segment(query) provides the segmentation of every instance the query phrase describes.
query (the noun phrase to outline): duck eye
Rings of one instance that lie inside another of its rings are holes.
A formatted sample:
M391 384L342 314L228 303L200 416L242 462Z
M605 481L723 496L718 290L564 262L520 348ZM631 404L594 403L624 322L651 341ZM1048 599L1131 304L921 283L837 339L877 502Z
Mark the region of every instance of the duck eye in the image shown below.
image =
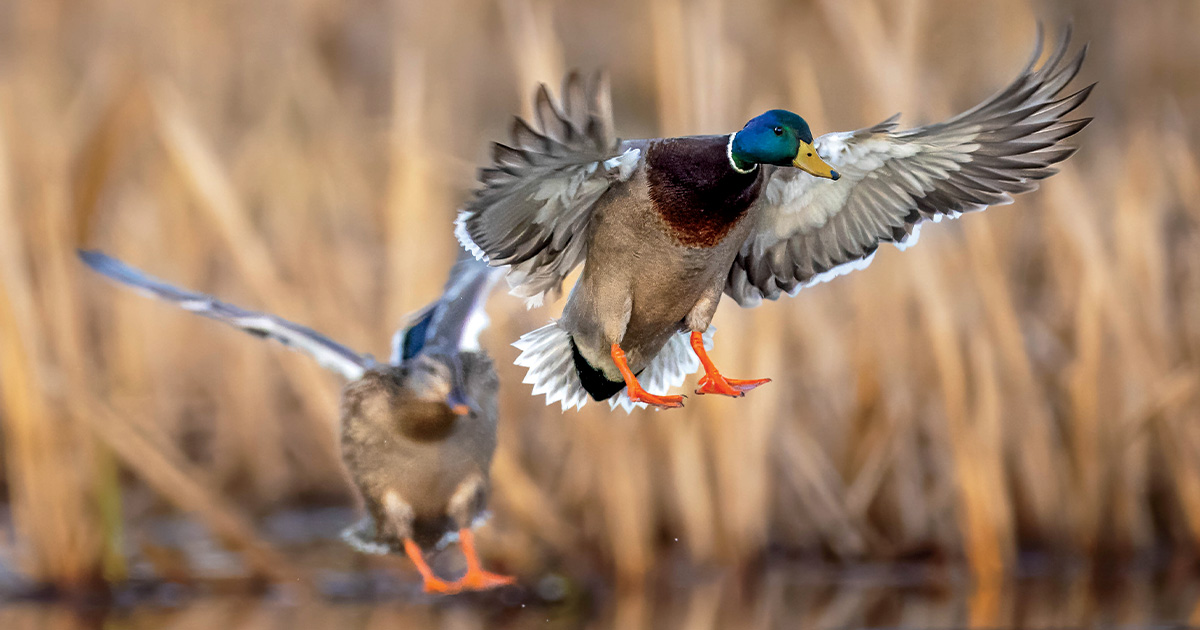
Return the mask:
M772 129L776 136L781 136L783 133L783 128L780 126L776 126Z

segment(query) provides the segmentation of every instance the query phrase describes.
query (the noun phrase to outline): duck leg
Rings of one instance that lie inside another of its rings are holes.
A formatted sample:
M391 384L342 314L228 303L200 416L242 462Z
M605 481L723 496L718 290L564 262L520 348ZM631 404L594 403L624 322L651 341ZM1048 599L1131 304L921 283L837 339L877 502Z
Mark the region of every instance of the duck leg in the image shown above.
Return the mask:
M702 333L693 331L690 337L691 345L701 362L705 370L705 375L699 382L700 387L696 390L696 394L719 394L734 397L742 397L744 393L770 381L772 379L751 379L747 380L727 378L721 375L709 357L704 347Z
M460 591L461 587L457 582L453 583L447 582L437 577L424 559L421 550L411 538L405 538L404 543L404 548L407 555L414 564L423 579L424 591L428 593L445 594L454 594Z
M612 359L618 368L624 380L629 398L634 402L642 402L662 408L677 408L683 406L683 397L678 395L666 395L662 396L650 394L644 390L629 367L624 352L617 343L612 343L610 352Z
M384 514L381 534L388 540L403 540L403 548L423 579L425 593L449 594L456 593L459 589L452 584L438 578L425 560L419 547L412 538L414 513L411 505L401 497L400 493L394 489L390 489L383 493L381 504Z
M467 566L466 574L451 585L461 590L484 590L515 583L515 578L482 570L470 524L485 510L487 498L487 483L484 477L478 474L473 474L460 483L448 503L447 512L458 528L460 546L464 554Z
M468 527L459 530L460 545L466 560L467 570L464 576L450 586L464 590L485 590L516 583L516 578L483 570L476 549L472 530Z

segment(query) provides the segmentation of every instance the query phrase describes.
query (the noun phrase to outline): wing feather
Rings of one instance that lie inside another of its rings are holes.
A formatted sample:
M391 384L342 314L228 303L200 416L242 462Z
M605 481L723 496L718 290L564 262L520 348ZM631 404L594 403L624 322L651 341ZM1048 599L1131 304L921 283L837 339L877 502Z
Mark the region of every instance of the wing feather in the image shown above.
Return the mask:
M220 301L208 295L180 288L153 277L101 252L80 250L78 254L83 262L93 270L115 281L130 287L148 296L169 302L184 310L231 325L258 337L271 339L314 358L321 366L338 373L348 380L357 380L366 370L375 366L376 362L371 356L357 353L311 329L269 314L251 311Z
M619 144L613 137L608 84L602 75L585 82L574 72L564 80L559 106L545 85L539 87L533 103L535 127L518 117L512 125L509 143L493 146L493 165L480 171L480 188L458 217L456 233L463 246L478 258L494 266L508 266L507 282L513 294L527 299L531 305L539 305L547 293L559 294L564 277L586 257L586 245L582 236L594 205L613 183L628 179L641 155L636 146Z
M460 255L451 269L441 295L433 302L410 317L407 325L396 331L393 337L390 364L397 365L423 352L453 356L463 351L479 350L479 335L490 323L485 308L487 298L501 271L490 267L461 250Z
M1064 120L1087 99L1094 85L1060 97L1060 93L1080 71L1087 46L1068 58L1070 32L1067 28L1054 50L1041 65L1042 39L1040 27L1032 59L1012 83L975 107L940 123L897 132L898 115L859 131L826 134L814 142L820 155L843 175L839 182L819 179L793 168L770 168L755 231L742 246L727 279L726 292L744 306L754 305L866 265L881 242L890 242L902 247L913 242L922 222L1012 202L1012 195L1035 190L1040 180L1058 172L1054 166L1074 153L1075 147L1061 144L1091 122L1089 118Z

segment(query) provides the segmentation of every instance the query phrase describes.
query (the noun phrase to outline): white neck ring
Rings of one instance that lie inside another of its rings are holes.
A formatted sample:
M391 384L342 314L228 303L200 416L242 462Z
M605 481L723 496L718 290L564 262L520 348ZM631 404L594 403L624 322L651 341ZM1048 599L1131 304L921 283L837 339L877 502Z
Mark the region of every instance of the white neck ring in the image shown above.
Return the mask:
M732 152L734 139L737 134L735 133L730 134L728 143L727 144L727 154L730 165L735 171L741 174L747 174L753 172L758 168L758 164L754 164L748 169L740 168L733 156Z

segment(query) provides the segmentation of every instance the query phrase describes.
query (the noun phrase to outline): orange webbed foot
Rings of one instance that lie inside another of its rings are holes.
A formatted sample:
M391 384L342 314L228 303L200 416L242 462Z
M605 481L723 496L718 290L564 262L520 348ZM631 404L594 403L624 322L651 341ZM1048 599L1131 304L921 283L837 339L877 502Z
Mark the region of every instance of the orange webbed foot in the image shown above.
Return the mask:
M702 333L693 331L691 335L691 345L705 370L705 374L699 381L699 388L695 390L695 394L716 394L734 397L742 397L746 392L766 383L772 379L730 379L721 375L709 357L703 343Z
M424 559L422 552L413 540L405 538L404 543L405 552L413 562L423 579L423 588L426 593L446 595L458 593L462 588L456 583L447 582L437 577Z
M432 594L449 595L461 592L463 586L457 582L448 582L436 577L425 577L423 587L424 592Z
M462 590L476 590L474 591L487 590L517 583L515 577L494 573L482 570L473 571L475 572L470 571L452 585L459 587Z
M771 381L771 379L731 379L722 376L718 373L715 378L707 374L700 379L699 388L695 390L695 394L716 394L734 397L742 397L746 392Z
M467 565L467 570L465 575L450 586L463 590L486 590L516 583L516 578L486 571L481 568L477 550L476 550L473 533L469 528L459 530L460 542Z
M662 409L679 408L683 407L683 396L679 395L654 395L639 389L640 390L628 390L628 394L631 401L637 403L645 403Z
M677 395L657 395L648 393L643 389L627 363L626 355L617 343L613 343L610 350L611 356L621 374L626 385L626 389L629 399L635 403L643 403L664 409L677 408L683 407L683 396Z

